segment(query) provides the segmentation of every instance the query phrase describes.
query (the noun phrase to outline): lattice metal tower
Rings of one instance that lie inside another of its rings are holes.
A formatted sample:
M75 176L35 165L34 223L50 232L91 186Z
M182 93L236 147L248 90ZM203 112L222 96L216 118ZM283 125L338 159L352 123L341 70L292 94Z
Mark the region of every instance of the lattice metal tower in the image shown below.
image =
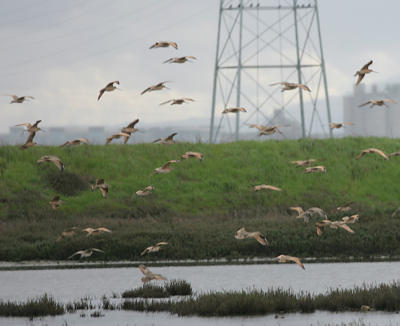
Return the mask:
M212 101L212 107L209 142L237 140L246 133L247 138L256 137L257 130L248 128L249 123L268 125L275 124L283 125L282 135L276 137L304 138L312 135L333 136L329 126L331 120L327 81L321 36L317 0L220 0L217 43ZM281 81L304 83L310 87L311 93L297 89L282 92L279 85L273 86L269 84ZM248 112L221 114L222 110L227 107L245 107Z

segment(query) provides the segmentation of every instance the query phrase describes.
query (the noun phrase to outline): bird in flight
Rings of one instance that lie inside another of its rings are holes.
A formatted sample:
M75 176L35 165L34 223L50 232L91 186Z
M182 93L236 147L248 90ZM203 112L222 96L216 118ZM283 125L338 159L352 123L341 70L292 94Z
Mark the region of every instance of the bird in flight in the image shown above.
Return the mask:
M325 166L324 166L320 165L322 166L307 167L304 171L304 173L314 173L319 172L326 173L326 169Z
M23 150L36 145L36 141L35 143L33 140L36 134L36 132L30 132L30 133L26 141L26 142L19 148Z
M346 125L353 125L353 123L349 122L336 123L332 122L329 125L331 129L339 129L345 126Z
M155 189L155 187L151 185L146 187L142 190L141 189L137 191L136 190L136 195L139 196L147 196L151 194Z
M305 269L305 268L303 264L299 258L297 257L285 255L282 254L273 259L274 260L276 260L281 263L294 262L300 266L304 271Z
M38 127L38 124L43 120L38 120L33 124L27 123L23 123L15 125L16 126L24 126L27 128L23 131L32 132L36 132L42 130L42 129Z
M159 252L163 245L164 246L168 244L168 242L160 242L152 246L147 247L147 248L142 251L141 255L145 255L145 254L153 252Z
M26 100L30 99L34 99L34 97L32 96L22 96L18 97L17 95L13 94L9 94L5 96L11 96L12 98L12 102L11 100L10 104L15 103L22 103Z
M243 227L236 232L235 237L235 238L240 240L249 238L251 237L255 239L261 244L264 246L268 246L269 245L267 240L265 236L260 232L259 231L253 232L247 232L245 228Z
M354 76L358 76L357 83L356 81L356 86L360 84L361 80L362 81L366 74L370 73L371 72L376 72L371 69L369 69L369 67L373 62L371 59L369 62L364 65L361 69L354 74Z
M151 142L154 143L162 144L166 145L170 145L175 143L175 142L173 138L178 134L175 132L164 138L163 137L155 140L155 141Z
M65 144L60 145L60 147L73 146L74 146L82 144L88 144L88 139L84 138L80 138L73 140L69 140L64 143Z
M162 90L164 88L168 89L168 87L164 84L170 82L168 81L164 81L162 82L161 82L155 85L150 86L140 93L142 95L147 92L149 92L158 90Z
M136 119L130 123L125 127L124 126L121 130L121 133L125 133L131 135L131 134L136 132L140 130L136 128L134 128L135 126L139 121L139 119Z
M185 63L186 61L193 62L190 60L197 60L197 58L193 56L186 56L182 57L177 57L171 58L163 62L164 63Z
M114 89L119 89L115 86L117 85L120 85L120 82L118 81L113 81L109 83L103 88L99 91L98 99L96 100L100 100L100 99L104 93L105 92L110 92L116 90Z
M317 231L317 235L320 236L321 236L323 232L323 228L328 227L335 229L341 228L345 230L350 233L354 233L354 231L347 225L345 221L332 221L327 219L319 221L315 224Z
M174 163L178 163L181 161L177 160L170 160L161 167L159 167L153 170L153 174L164 174L168 173L172 171L170 164Z
M151 282L149 281L156 280L166 280L166 278L159 274L155 274L150 271L145 265L141 264L139 266L140 271L146 276L140 279L144 283Z
M188 151L189 152L185 152L181 157L183 159L196 158L201 161L202 161L204 157L202 153L198 152L194 152Z
M93 190L99 189L101 191L103 198L107 198L108 192L108 188L109 188L108 184L106 184L104 183L104 179L96 179L96 183L93 185L91 185L92 192Z
M327 216L324 210L318 207L314 207L310 208L305 211L301 208L303 207L290 207L289 210L294 211L298 213L298 216L296 216L296 219L303 219L304 221L304 223L308 223L311 217L312 219L314 216L318 216L320 218L327 218Z
M176 49L178 49L178 47L177 43L170 41L159 41L157 42L156 42L148 48L150 49L157 48L165 48L170 46Z
M112 231L107 228L103 227L93 228L89 227L82 230L83 232L87 232L87 237L94 235L97 235L103 233L112 233Z
M298 167L303 167L307 166L316 161L315 159L309 159L307 160L302 160L290 161L291 164L295 164L297 168Z
M41 164L43 162L51 162L55 164L59 169L61 171L62 171L66 168L65 167L63 163L60 158L56 156L46 155L44 156L43 156L36 162L39 164Z
M300 88L306 91L311 92L311 89L307 86L305 84L297 83L292 83L284 81L285 82L279 82L270 84L270 86L278 85L282 85L283 86L281 90L281 92L283 92L287 90L292 90L298 88Z
M190 98L182 98L178 99L173 99L160 103L160 105L164 105L170 103L170 105L180 105L186 103L193 102L194 100Z
M114 139L120 139L122 136L124 139L124 144L126 144L130 137L131 136L130 133L121 132L114 134L106 138L106 144L108 144Z
M253 190L256 191L265 190L282 191L282 189L274 186L263 184L259 185L257 185L253 187Z
M80 228L74 227L71 228L66 230L62 232L58 238L57 237L56 242L58 242L65 238L74 236L75 234L76 236L76 232L74 232Z
M364 107L362 106L370 105L369 107L371 108L375 106L389 106L385 103L397 104L398 103L391 99L383 99L379 100L370 100L364 103L359 105L359 107Z
M242 107L238 107L236 108L225 108L222 112L222 114L231 113L246 112L248 111L244 108Z
M52 210L57 210L59 207L63 202L61 201L59 196L54 196L51 200L50 202L49 200L49 205L54 209Z
M81 250L76 252L72 255L67 258L68 259L70 259L77 255L80 255L80 257L79 259L88 257L92 256L93 253L96 252L104 253L105 252L99 249L94 248L90 248L90 249Z
M370 148L362 151L361 152L356 158L357 160L361 159L364 155L369 154L377 154L381 156L386 160L390 159L389 158L384 152L378 149L374 148Z

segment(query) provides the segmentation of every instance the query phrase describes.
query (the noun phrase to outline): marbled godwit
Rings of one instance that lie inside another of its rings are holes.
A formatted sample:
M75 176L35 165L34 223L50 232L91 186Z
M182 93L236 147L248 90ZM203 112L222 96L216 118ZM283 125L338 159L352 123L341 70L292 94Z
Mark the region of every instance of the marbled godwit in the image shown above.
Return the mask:
M114 84L120 85L119 84L121 83L118 81L113 81L109 83L104 87L104 88L99 91L98 100L101 98L105 91L106 92L110 92L116 90L114 89L118 89Z
M173 133L167 137L163 138L163 137L156 140L151 143L157 143L166 145L170 145L175 143L174 139L173 138L178 134L175 132Z
M373 62L372 60L367 63L358 71L353 75L356 76L358 75L358 79L357 80L356 85L359 85L360 83L363 79L365 75L371 72L376 72L371 69L369 69L369 67Z
M178 49L178 47L177 43L170 41L159 41L155 43L149 47L149 49L156 48L163 48L171 46L172 47L176 49Z
M63 171L65 168L63 163L60 158L56 156L46 155L44 156L43 156L36 162L39 164L41 164L43 162L51 162L55 164L60 170L61 171Z
M164 63L183 63L188 62L186 61L193 62L190 60L197 60L197 58L193 56L184 56L182 57L177 57L171 58L163 62Z
M141 93L142 96L144 93L158 90L162 90L164 88L168 89L168 87L164 85L169 81L164 81L162 82L161 82L155 85L150 86L143 91Z
M164 174L168 173L172 171L170 164L175 163L179 163L179 160L170 160L161 167L159 167L153 170L153 173L156 174Z
M281 85L283 86L281 90L282 92L288 90L292 90L298 88L300 88L306 91L311 92L310 88L307 86L303 84L286 82L276 82L278 83L273 83L269 85L272 86L277 85Z
M11 96L12 98L12 102L11 100L10 104L15 103L22 103L26 100L30 99L34 99L34 97L32 96L24 96L18 97L17 95L13 94L9 94L5 96Z
M361 152L356 158L358 160L364 156L364 155L369 154L377 154L381 156L386 160L390 159L389 158L384 152L378 149L374 148L370 148L362 151Z
M90 249L81 250L76 252L72 255L67 258L68 259L70 259L77 255L80 255L80 258L78 259L89 257L95 252L98 252L103 253L105 252L99 249L94 248L90 248Z
M277 260L281 263L294 262L300 266L304 271L305 269L305 268L303 264L299 258L297 257L285 255L282 254L273 259L273 260Z
M362 106L370 105L370 109L371 108L375 106L389 106L385 103L397 104L398 103L391 99L383 99L379 100L370 100L364 103L359 105L359 107L364 107Z
M144 283L150 282L152 280L166 280L166 278L159 274L155 274L153 273L146 267L142 264L140 264L139 267L140 271L146 276L140 279Z
M152 246L147 247L147 248L142 251L141 255L144 255L148 253L157 252L161 250L162 246L164 246L168 244L168 242L160 242Z
M255 238L258 242L264 246L268 246L268 242L266 238L262 233L258 231L254 232L247 232L245 228L243 227L236 232L235 238L240 240L250 238L250 237Z
M177 99L173 99L160 103L160 105L162 105L170 103L170 105L180 105L186 103L193 102L194 100L190 98L181 98Z

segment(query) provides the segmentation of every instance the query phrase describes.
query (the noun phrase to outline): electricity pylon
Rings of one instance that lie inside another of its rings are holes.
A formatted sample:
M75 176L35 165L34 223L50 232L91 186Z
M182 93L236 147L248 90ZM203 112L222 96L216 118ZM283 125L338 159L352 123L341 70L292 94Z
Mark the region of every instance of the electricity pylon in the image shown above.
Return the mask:
M308 137L312 135L333 136L329 126L331 119L327 80L322 44L317 0L220 0L216 54L212 99L212 107L209 142L238 140L244 132L256 134L252 129L248 129L247 123L256 123L265 125L285 123L283 135L290 138ZM298 88L282 92L280 85L271 86L270 84L281 81L306 84L311 89L311 93ZM225 107L245 107L247 112L220 114Z

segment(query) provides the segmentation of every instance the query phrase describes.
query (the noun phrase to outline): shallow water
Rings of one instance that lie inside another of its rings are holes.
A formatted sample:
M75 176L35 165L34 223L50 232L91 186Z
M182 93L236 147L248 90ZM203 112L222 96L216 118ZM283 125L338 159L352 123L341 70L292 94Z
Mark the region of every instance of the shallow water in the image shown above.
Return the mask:
M296 292L305 291L322 294L331 288L352 288L357 285L387 283L400 278L400 262L375 262L373 263L342 263L306 264L305 272L294 264L239 265L170 267L151 267L153 272L162 274L169 279L183 279L190 282L195 292L203 292L221 290L263 289L274 288L292 289ZM0 299L21 301L47 293L55 297L57 301L67 302L84 297L99 299L103 294L110 296L141 285L141 274L138 268L103 268L52 270L32 270L0 271ZM55 317L47 317L43 319L35 319L32 323L26 318L0 318L0 325L63 325L65 321L70 325L181 325L189 323L196 325L320 325L357 321L360 317L368 325L400 325L400 315L384 313L334 313L318 312L311 314L289 314L284 318L275 319L274 315L248 318L210 318L188 317L182 318L164 313L143 313L123 311L104 311L105 317L91 318L86 311L86 318L81 318L78 313Z

